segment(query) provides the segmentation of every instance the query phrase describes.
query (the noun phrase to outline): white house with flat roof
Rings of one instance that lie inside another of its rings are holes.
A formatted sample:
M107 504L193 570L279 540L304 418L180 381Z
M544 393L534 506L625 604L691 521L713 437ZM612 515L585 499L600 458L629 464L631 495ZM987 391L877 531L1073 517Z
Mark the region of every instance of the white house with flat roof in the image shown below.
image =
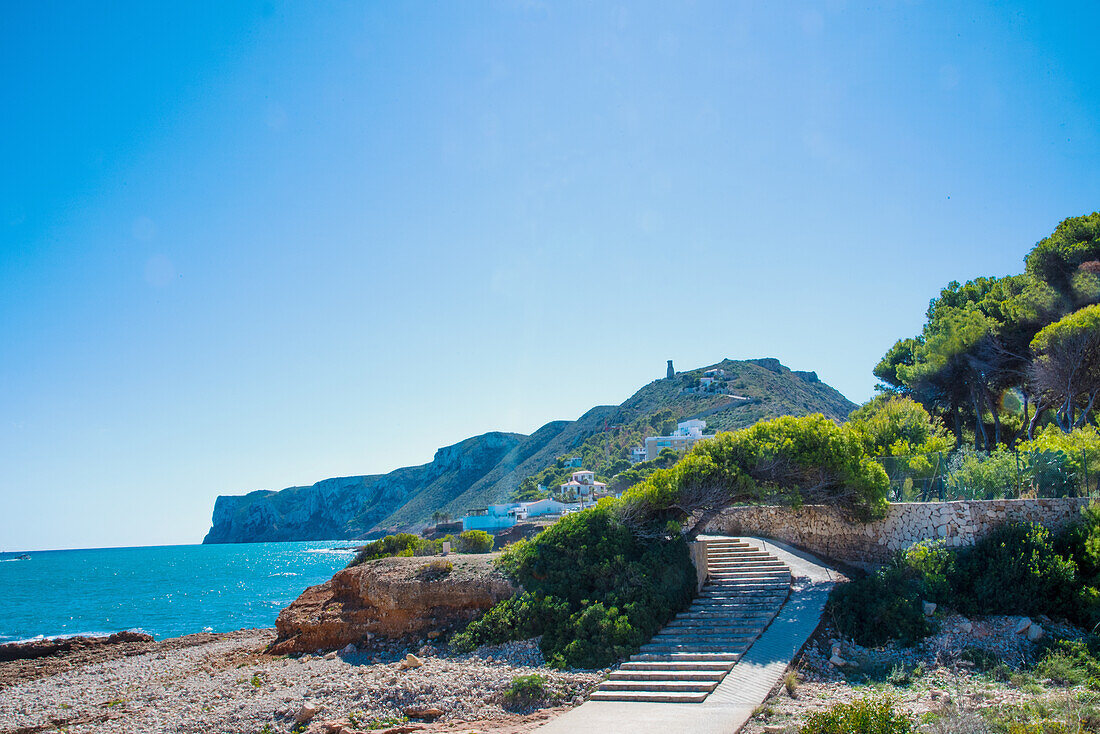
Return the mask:
M518 503L510 512L517 520L525 520L536 519L541 517L561 515L566 507L564 503L551 499L547 498L534 501Z
M469 511L461 520L463 531L476 529L491 532L512 527L519 521L564 515L567 504L551 499L542 499L535 501L493 505Z
M714 434L706 435L702 432L706 429L706 421L697 419L693 419L678 423L677 429L671 436L646 437L645 442L646 461L655 459L664 448L671 448L677 451L685 451L691 448L697 441L708 438L712 438Z
M507 504L491 505L486 508L480 508L468 511L461 519L463 531L474 530L482 530L489 532L510 528L516 524L516 517L509 511L515 506L515 502Z

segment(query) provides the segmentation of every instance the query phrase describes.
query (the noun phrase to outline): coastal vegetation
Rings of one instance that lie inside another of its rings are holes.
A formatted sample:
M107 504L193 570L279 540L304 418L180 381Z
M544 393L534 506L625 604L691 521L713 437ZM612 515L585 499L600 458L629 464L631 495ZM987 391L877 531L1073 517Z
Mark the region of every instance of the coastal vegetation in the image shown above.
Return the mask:
M877 517L884 513L888 479L884 470L869 454L866 435L857 425L839 425L820 414L802 417L781 417L697 443L678 464L657 471L625 494L618 512L625 522L644 534L661 533L669 522L676 524L691 520L688 535L695 536L721 510L734 504L767 502L797 506L808 503L835 505L859 520Z
M830 600L829 615L839 632L865 646L880 645L892 639L910 645L935 631L934 620L924 613L923 604L928 601L970 615L1043 615L1068 619L1089 629L1100 620L1100 508L1094 505L1084 510L1080 521L1056 534L1037 524L1010 524L995 530L968 547L948 548L943 541L923 541L898 554L893 562L864 577L836 587Z
M857 732L861 734L909 734L915 730L916 723L911 715L898 709L891 698L881 695L869 695L849 703L843 702L835 704L824 710L810 715L804 725L798 729L799 734L852 734Z
M1034 437L1041 425L1050 424L1067 433L1095 422L1096 397L1100 394L1100 265L1100 211L1067 219L1026 254L1024 273L1002 277L980 277L962 284L952 281L930 303L922 333L896 341L873 370L885 390L912 397L943 421L958 442L987 452Z
M480 645L541 636L540 646L548 664L558 667L600 668L611 664L635 651L692 598L695 588L695 575L684 539L677 533L661 538L641 537L619 519L613 502L603 502L597 507L567 516L531 540L521 541L504 550L498 565L524 592L497 604L451 640L454 647L464 651Z
M400 533L383 537L367 544L360 549L348 565L350 567L381 558L396 557L431 556L442 554L444 543L450 543L452 551L460 553L488 553L493 549L494 537L482 530L469 530L456 535L447 535L440 539L432 540L410 533Z

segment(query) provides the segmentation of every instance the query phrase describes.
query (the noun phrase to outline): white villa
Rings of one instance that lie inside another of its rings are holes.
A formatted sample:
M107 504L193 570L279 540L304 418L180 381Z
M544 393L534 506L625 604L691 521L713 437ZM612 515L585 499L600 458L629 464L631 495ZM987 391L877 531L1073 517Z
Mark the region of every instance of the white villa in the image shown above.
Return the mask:
M671 448L677 451L685 451L691 448L697 441L707 438L712 438L714 434L706 435L702 432L706 429L706 421L695 419L678 423L677 431L669 436L647 437L645 443L646 460L654 460L663 448Z
M606 492L607 484L596 481L594 472L585 470L581 470L573 473L570 481L560 485L561 492L567 496L572 496L582 499L587 496L590 497L597 492Z
M646 449L643 447L634 447L630 449L629 461L633 464L635 464L646 460Z

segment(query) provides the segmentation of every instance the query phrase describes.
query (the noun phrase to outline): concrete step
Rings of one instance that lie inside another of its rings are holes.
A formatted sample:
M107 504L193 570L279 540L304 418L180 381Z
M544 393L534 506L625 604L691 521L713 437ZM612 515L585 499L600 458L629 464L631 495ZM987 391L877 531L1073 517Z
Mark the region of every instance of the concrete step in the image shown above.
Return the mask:
M690 613L706 611L716 613L720 611L731 612L742 610L758 611L771 609L780 606L788 595L784 593L763 600L749 599L737 594L733 594L701 598L696 601L685 611Z
M683 642L673 642L673 640L656 640L641 646L642 653L744 653L756 637L744 637L746 638L723 640L683 640Z
M761 605L757 608L737 607L732 606L727 609L717 608L713 605L696 611L686 611L679 614L668 623L669 625L688 626L704 621L748 621L760 619L769 619L774 613L775 609L778 605L770 604L768 605Z
M758 632L764 628L768 619L742 623L707 623L691 625L667 625L660 634L668 633L687 636L692 635L709 635L721 633L738 635L751 634Z
M641 682L654 681L699 682L719 682L726 674L726 668L718 670L701 671L695 670L681 670L677 671L663 670L615 671L608 676L608 681L626 681Z
M719 681L612 681L608 680L601 683L596 690L605 691L641 691L649 693L684 692L697 692L710 693L717 685Z
M589 700L598 701L627 701L665 703L702 703L706 698L709 692L653 692L631 691L604 691L596 690L589 696Z
M631 660L621 664L619 671L628 672L672 672L681 671L716 674L728 672L733 666L733 661L666 661L662 660L646 661L635 661Z
M708 550L707 555L708 559L720 557L744 557L751 558L766 557L771 555L752 548L713 548Z
M629 662L696 663L709 662L713 663L720 662L730 664L737 662L743 653L734 651L714 652L685 652L675 651L667 653L659 653L641 652L631 656Z
M696 602L708 602L716 600L760 602L773 602L784 599L788 596L790 585L774 585L762 587L727 586L709 587L705 588L696 599Z
M772 588L755 590L749 589L714 587L707 587L691 604L709 604L722 601L728 604L756 605L777 603L785 599L789 592L789 586L780 586Z
M737 649L755 639L762 630L756 632L741 634L729 634L674 636L656 636L641 649L646 649L650 646L665 646L696 645L721 649Z
M639 654L661 655L684 654L700 655L725 653L743 655L749 648L751 644L745 644L735 648L726 647L690 646L659 646L651 649L643 648Z
M789 589L790 581L761 581L739 580L718 580L710 583L702 589L699 596L709 596L736 591L744 592L749 591L769 591Z

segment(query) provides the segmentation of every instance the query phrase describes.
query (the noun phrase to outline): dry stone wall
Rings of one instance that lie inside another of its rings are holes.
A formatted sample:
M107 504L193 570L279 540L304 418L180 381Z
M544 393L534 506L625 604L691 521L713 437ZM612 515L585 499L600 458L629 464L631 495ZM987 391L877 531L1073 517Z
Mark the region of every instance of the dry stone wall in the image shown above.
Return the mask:
M1056 530L1075 520L1089 500L1084 498L1052 498L961 501L934 503L892 503L884 519L868 523L853 522L828 506L807 506L797 509L775 506L743 506L728 508L706 526L706 532L727 535L752 535L777 539L829 558L863 568L869 568L887 562L895 552L922 540L942 538L950 546L969 545L996 527L1012 522L1034 522Z

